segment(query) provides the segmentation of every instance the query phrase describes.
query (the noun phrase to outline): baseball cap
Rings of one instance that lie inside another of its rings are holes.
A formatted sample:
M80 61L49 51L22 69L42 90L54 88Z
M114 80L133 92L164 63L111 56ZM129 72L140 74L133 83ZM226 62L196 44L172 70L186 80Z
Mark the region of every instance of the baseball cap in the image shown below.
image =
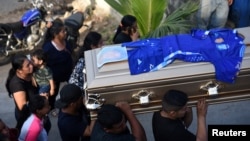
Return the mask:
M76 101L83 95L83 91L77 86L73 84L68 84L64 85L60 92L60 99L58 99L55 103L55 107L59 108L63 108L70 104L71 103Z

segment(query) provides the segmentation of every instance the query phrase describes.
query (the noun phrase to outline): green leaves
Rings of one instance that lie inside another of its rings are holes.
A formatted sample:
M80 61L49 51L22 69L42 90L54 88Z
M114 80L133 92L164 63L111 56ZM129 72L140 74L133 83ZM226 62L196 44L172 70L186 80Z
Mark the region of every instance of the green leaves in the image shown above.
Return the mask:
M133 0L105 0L110 6L118 12L123 15L129 14L133 15L131 4L131 1Z
M123 15L130 14L136 17L139 30L141 37L142 38L159 37L167 35L172 34L184 33L188 31L192 25L192 23L186 18L198 10L199 3L191 0L181 6L171 13L166 17L165 13L167 5L168 5L168 0L105 0L109 5L121 14Z
M166 0L133 0L131 7L132 7L133 14L137 19L137 23L139 28L140 34L142 37L146 36L149 32L154 30L159 26L162 21L164 14L164 13L166 6Z

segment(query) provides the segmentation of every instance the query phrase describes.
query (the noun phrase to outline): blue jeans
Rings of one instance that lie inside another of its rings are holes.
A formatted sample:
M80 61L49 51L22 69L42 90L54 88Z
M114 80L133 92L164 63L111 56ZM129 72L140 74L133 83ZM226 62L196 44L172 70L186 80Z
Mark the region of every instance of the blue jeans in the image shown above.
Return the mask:
M205 29L220 28L224 27L227 21L229 10L228 0L200 0L200 5L199 9L197 13L197 18L198 28L203 29Z
M39 94L44 93L49 93L50 91L50 85L40 85L39 88Z

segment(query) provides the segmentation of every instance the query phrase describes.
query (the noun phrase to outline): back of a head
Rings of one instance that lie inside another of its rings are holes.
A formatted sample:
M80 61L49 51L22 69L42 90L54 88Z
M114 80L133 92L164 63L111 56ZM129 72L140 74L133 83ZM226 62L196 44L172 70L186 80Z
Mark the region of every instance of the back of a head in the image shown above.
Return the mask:
M81 90L81 88L74 84L67 84L63 86L60 91L60 97L55 103L55 107L60 108L67 108L71 103L76 102L84 95L84 91Z
M176 111L180 109L184 106L185 106L188 100L188 98L187 94L181 91L175 90L170 90L166 92L162 99L162 104L164 112L165 111Z
M31 112L32 113L36 113L37 110L41 110L45 105L45 100L47 99L43 96L39 95L35 95L31 97L29 103L29 108Z
M38 60L42 60L45 64L47 61L47 57L48 57L46 53L41 49L37 49L33 52L32 52L31 56L33 56L37 57Z
M84 51L91 50L91 45L96 46L98 46L99 43L102 38L102 35L97 32L93 31L92 31L90 32L89 32L85 38L83 46L84 47Z
M48 29L46 40L50 40L54 38L55 36L56 35L60 33L64 26L64 24L62 20L58 18L56 19L52 22L52 26Z
M22 54L16 54L13 58L11 64L12 64L12 68L16 71L17 69L21 69L25 60L27 59L27 56L26 56Z
M101 125L104 128L110 129L114 126L113 125L117 124L121 122L123 118L123 114L121 110L117 107L113 105L109 104L106 104L105 106L104 104L98 112L97 116L97 120Z
M124 28L133 26L133 25L136 21L136 17L135 17L131 15L126 15L122 18L121 23L123 28L124 26Z

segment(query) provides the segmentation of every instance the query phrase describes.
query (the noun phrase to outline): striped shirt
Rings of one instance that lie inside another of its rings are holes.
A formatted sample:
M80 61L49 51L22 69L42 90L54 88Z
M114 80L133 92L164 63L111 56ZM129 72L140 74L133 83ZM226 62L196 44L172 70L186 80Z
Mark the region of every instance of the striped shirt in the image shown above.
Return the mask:
M21 129L21 132L18 139L20 141L48 141L48 136L46 131L43 127L43 121L36 116L35 114L31 114L29 117L24 123Z

